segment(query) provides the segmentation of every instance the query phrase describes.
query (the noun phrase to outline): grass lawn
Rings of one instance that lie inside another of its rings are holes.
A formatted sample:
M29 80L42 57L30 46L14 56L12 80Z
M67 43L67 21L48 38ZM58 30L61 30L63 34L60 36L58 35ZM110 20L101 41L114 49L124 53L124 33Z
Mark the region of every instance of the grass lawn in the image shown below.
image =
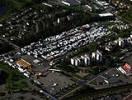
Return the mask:
M6 5L6 11L4 15L0 16L0 21L5 19L9 17L11 13L12 13L23 8L24 7L29 5L33 3L32 0L5 0L4 5Z
M127 11L125 11L119 14L119 16L121 16L123 20L128 22L131 23L132 23L132 5L131 8Z
M0 63L0 69L4 70L8 75L8 78L6 80L6 84L5 84L7 91L11 92L15 91L28 90L29 89L30 90L29 82L26 77L21 74L17 69L14 69L7 65L8 64Z

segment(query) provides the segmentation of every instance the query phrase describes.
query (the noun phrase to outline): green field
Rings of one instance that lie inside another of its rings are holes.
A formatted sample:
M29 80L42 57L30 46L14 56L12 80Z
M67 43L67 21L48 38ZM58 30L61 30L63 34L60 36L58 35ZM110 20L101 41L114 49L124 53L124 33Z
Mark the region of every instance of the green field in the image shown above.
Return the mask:
M9 6L13 7L15 9L19 9L27 5L28 4L29 4L33 1L31 0L7 0Z
M126 12L120 14L122 18L126 21L126 20L130 23L132 23L132 8L130 9Z
M7 77L5 85L6 90L10 92L19 91L24 90L28 90L29 88L29 82L26 77L21 74L17 69L14 69L7 65L8 64L0 63L0 69L4 70L7 74Z
M5 19L9 17L11 13L16 12L16 11L21 9L27 6L29 6L33 4L32 0L0 0L0 5L4 5L6 7L6 11L4 15L0 16L0 20L1 20Z

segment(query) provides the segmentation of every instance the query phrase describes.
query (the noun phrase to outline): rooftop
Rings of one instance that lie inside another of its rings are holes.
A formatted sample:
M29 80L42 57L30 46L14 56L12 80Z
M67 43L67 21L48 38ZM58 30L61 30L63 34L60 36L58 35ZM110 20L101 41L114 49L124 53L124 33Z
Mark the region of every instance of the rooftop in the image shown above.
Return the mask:
M109 16L113 16L113 14L111 13L101 13L103 14L99 14L99 16L104 17Z
M25 55L20 58L26 61L32 65L33 66L32 69L34 71L38 71L36 72L46 70L49 68L49 64L48 61L40 59L41 58L37 58L37 59L32 56L26 55Z

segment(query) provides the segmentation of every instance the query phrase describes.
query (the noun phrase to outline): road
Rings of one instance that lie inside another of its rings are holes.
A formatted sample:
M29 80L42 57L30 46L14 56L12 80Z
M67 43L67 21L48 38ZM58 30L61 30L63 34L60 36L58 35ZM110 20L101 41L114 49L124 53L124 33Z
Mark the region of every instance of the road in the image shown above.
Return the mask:
M20 47L16 45L10 41L4 38L1 38L0 36L0 39L8 43L10 43L8 44L14 46L16 50L20 50Z

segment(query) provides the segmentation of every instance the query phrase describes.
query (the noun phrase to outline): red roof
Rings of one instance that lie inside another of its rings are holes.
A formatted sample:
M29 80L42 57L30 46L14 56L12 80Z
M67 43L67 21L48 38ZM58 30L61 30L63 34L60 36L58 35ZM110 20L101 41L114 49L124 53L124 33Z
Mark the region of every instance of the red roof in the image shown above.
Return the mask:
M123 69L127 72L125 73L130 73L131 72L132 74L132 66L128 65L130 64L125 63L123 67Z

